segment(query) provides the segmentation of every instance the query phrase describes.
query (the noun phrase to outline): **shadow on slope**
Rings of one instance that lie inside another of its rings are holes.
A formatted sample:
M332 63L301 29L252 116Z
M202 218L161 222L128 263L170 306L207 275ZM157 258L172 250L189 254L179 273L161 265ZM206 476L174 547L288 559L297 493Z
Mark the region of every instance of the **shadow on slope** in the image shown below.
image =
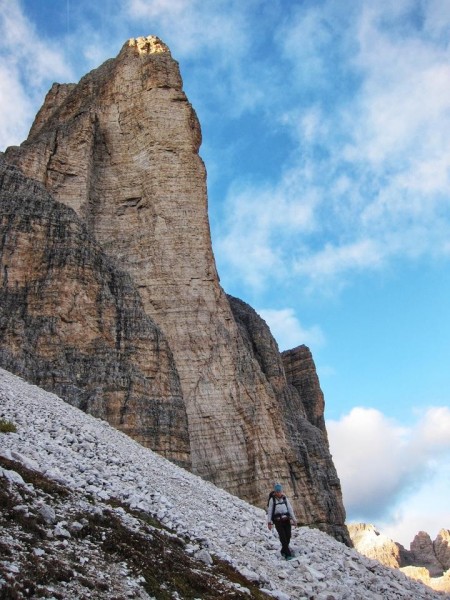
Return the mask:
M24 598L54 597L58 599L94 597L98 599L130 598L185 599L263 599L268 597L229 565L215 557L212 567L189 555L188 540L184 540L146 514L140 513L113 499L103 503L69 489L24 466L20 463L0 456L0 553L4 559L0 563L0 600L18 600Z

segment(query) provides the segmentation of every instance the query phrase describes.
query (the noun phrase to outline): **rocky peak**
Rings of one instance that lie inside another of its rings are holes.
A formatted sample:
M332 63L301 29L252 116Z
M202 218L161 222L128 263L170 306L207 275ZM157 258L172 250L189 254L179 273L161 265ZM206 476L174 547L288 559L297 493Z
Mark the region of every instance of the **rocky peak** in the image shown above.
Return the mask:
M134 48L140 55L147 54L151 54L170 53L168 46L161 41L158 37L153 35L150 35L146 37L130 38L128 42L128 47Z
M434 589L449 592L450 588L450 530L442 529L433 543L428 533L421 531L415 536L410 546L410 550L406 550L402 545L383 534L371 524L360 523L348 525L348 530L355 548L365 556L377 560L385 566L401 569L408 576L422 581Z
M434 551L436 556L438 560L445 570L450 569L450 529L441 529L438 534L433 544Z
M358 524L352 524L348 525L348 529L355 548L367 557L375 559L387 566L394 568L399 568L407 564L411 564L411 554L407 552L403 546L392 540L382 533L374 526L370 524L360 523Z
M418 532L411 543L410 548L413 555L414 565L426 567L432 576L437 576L442 574L443 570L450 568L449 559L450 552L448 542L450 538L450 532L447 530L441 530L435 542L432 541L430 535L426 532L422 531ZM439 557L436 552L437 548L439 551ZM444 559L442 563L440 559Z
M299 395L307 417L310 423L319 428L326 437L326 431L324 419L324 410L325 406L323 393L321 389L312 355L308 347L304 345L292 349L281 353L282 359L287 378L291 384L297 391Z
M88 234L118 270L127 274L138 293L144 312L164 336L174 362L187 419L192 471L233 493L262 506L275 480L283 480L303 523L316 525L349 543L339 481L331 459L323 421L323 401L311 358L305 350L295 352L296 376L289 379L271 332L244 302L240 307L226 296L220 285L212 250L207 209L206 171L199 154L201 131L197 116L184 94L178 66L165 45L153 35L128 41L115 59L111 59L73 85L53 86L36 118L27 140L19 147L8 148L4 157L27 177L40 182L53 199L73 209ZM24 336L28 325L17 317L5 351ZM129 341L136 351L129 359L142 365L139 342ZM60 282L60 291L72 282L72 275ZM51 269L44 277L66 277ZM10 243L10 253L24 251ZM26 243L32 245L33 232L31 228ZM159 360L157 355L147 359L151 365ZM22 374L18 359L13 370ZM18 269L17 280L27 279ZM303 371L298 365L304 360L308 364ZM75 348L80 340L69 340ZM139 327L133 333L139 338ZM61 328L68 324L61 319Z

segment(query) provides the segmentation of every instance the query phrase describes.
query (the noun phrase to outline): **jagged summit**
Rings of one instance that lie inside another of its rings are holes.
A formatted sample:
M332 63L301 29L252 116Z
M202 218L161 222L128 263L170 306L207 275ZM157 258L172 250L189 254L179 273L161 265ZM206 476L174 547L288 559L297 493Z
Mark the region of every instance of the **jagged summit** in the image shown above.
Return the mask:
M104 287L86 286L84 272L96 268L86 261L83 240L73 241L73 269L57 269L59 250L68 239L60 236L58 227L47 226L47 235L40 235L42 222L50 222L47 214L37 215L24 226L10 216L11 197L21 203L20 191L4 179L0 193L2 222L2 272L8 272L2 283L0 304L2 356L8 356L7 368L36 382L36 371L25 368L29 357L24 348L35 347L33 358L47 389L69 388L71 394L60 392L65 399L125 428L132 419L139 426L140 442L157 449L162 431L184 438L182 419L173 419L170 412L177 384L186 418L191 471L246 500L263 506L274 480L282 480L302 523L312 524L349 543L339 480L330 455L323 419L323 398L311 354L301 346L288 355L289 374L266 323L245 303L228 297L220 285L211 244L207 207L206 170L199 153L202 132L196 114L183 91L178 64L160 39L151 36L126 43L118 55L83 77L78 84L55 84L50 90L25 142L5 151L5 162L18 168L26 178L42 183L54 206L49 213L57 216L59 203L71 207L90 238L118 271L126 273L145 313L167 344L167 360L160 362L160 354L141 333L138 318L124 320L119 287L113 279ZM115 402L92 401L100 346L114 349L118 363L112 361L104 377L111 382L108 394ZM145 416L155 399L152 391L139 396L139 402L131 403L128 392L135 392L134 378L117 375L124 360L141 383L138 389L157 389L158 404L168 410L153 414L154 427L147 427ZM178 445L166 443L167 456L177 459ZM82 298L85 306L81 322L74 311ZM65 300L55 315L51 310L60 294ZM37 254L33 249L39 238L42 248ZM14 298L15 311L7 310ZM112 318L103 326L105 314ZM36 324L49 323L44 330Z
M145 37L130 38L125 45L125 47L135 48L139 54L169 53L170 55L170 50L166 44L160 40L156 35L150 35Z
M428 533L421 531L415 536L408 550L402 545L389 538L372 525L364 523L349 524L348 529L355 548L366 557L375 559L385 566L400 569L410 577L422 581L433 589L440 591L450 592L450 529L441 529L433 542Z

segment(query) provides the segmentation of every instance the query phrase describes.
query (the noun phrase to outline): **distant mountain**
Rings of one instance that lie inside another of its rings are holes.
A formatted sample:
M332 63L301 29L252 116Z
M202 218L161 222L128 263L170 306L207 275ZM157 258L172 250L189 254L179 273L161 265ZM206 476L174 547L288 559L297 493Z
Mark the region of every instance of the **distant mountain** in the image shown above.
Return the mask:
M400 569L411 577L418 579L437 590L450 592L450 529L441 529L434 542L427 533L422 531L417 534L410 545L410 550L406 550L403 546L384 535L371 524L349 524L348 528L354 547L365 556L375 559L387 566Z
M220 285L212 249L207 209L206 172L199 154L201 135L199 120L183 91L179 68L166 45L154 36L129 40L117 56L83 77L78 84L53 84L25 142L5 151L0 167L0 365L61 396L64 400L107 421L140 442L213 483L262 508L274 482L280 480L293 501L299 523L315 526L350 545L339 479L331 457L323 417L324 401L311 353L302 345L281 355L267 325L248 304L226 295Z

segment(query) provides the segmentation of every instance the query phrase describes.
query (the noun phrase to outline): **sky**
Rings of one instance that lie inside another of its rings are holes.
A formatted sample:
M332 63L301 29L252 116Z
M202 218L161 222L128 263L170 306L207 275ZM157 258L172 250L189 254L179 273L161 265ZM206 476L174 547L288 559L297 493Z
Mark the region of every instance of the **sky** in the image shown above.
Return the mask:
M348 520L370 522L407 547L418 530L426 530L433 539L441 528L450 528L450 276L450 2L439 0L354 0L245 0L102 0L0 0L0 150L24 140L52 82L75 82L106 59L116 56L127 38L155 34L165 42L180 65L185 91L198 114L204 139L200 151L208 172L208 202L214 253L223 289L251 304L269 325L282 351L304 343L311 348L325 397L327 426L333 457L341 480Z

